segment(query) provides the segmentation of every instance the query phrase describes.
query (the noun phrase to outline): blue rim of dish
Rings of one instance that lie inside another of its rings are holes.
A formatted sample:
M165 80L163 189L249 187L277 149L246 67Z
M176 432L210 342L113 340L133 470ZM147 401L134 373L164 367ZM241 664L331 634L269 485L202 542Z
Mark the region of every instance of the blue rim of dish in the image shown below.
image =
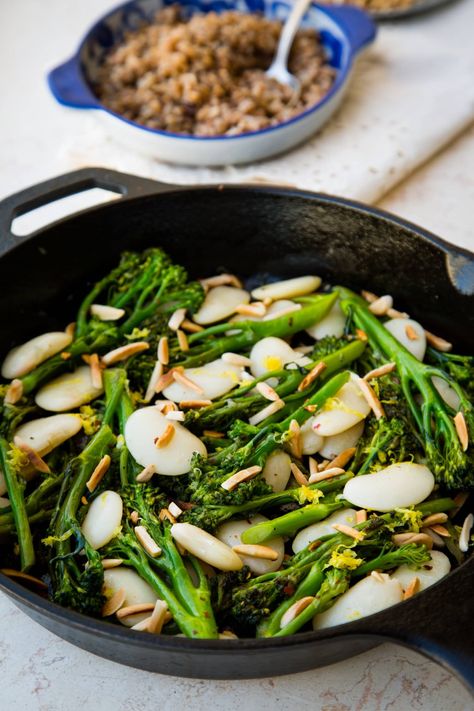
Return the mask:
M192 134L177 133L151 128L130 120L106 107L98 98L91 87L82 66L80 57L82 50L87 44L93 31L97 25L112 16L130 2L126 2L116 6L91 25L82 39L76 52L71 59L75 61L81 79L97 103L95 106L81 107L74 107L59 98L52 84L52 74L60 65L49 72L47 78L49 87L55 98L59 103L70 108L81 108L91 110L99 110L111 116L132 127L145 131L150 134L170 138L191 141L233 141L250 137L264 135L287 127L304 119L321 108L335 96L347 81L353 66L356 55L376 38L377 30L376 25L367 13L351 6L337 6L336 9L332 6L323 7L316 2L310 4L331 19L339 28L347 43L348 53L346 64L342 69L337 72L336 79L327 93L315 104L301 113L286 121L255 131L251 131L234 135L204 136L196 136ZM368 26L372 25L372 34L357 49L353 44L342 22L336 14L337 10L345 7L356 12L366 21Z

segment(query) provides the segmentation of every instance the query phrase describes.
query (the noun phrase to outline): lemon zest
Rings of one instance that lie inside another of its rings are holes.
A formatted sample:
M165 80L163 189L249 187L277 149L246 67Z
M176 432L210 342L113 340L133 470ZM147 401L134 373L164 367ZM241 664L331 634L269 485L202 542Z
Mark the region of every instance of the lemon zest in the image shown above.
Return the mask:
M340 544L332 553L328 562L324 568L333 567L341 570L345 569L349 570L353 570L359 567L364 562L363 559L357 557L355 551Z

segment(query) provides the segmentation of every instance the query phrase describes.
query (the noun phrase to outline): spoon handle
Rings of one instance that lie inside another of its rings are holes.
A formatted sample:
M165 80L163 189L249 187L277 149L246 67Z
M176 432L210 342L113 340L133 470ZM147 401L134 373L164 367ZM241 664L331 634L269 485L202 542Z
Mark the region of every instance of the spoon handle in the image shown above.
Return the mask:
M300 25L302 19L306 11L312 0L295 0L291 11L284 24L280 37L277 51L274 63L287 68L288 59L295 35Z

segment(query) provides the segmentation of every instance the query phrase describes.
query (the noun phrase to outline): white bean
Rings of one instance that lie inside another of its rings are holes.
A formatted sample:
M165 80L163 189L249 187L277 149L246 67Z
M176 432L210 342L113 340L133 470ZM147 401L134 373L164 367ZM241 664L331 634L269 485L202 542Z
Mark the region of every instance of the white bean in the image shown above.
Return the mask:
M104 546L120 532L123 509L123 505L122 500L119 494L113 491L104 491L93 500L89 506L82 525L82 533L91 547L96 550Z
M73 414L60 414L32 420L20 426L15 432L15 436L19 437L42 457L49 453L64 442L79 432L82 428L82 421L79 415Z
M352 374L350 380L336 393L335 397L331 398L325 403L320 411L314 416L313 427L318 434L325 437L336 435L353 427L359 422L363 420L370 413L370 408L358 384L357 376Z
M404 591L416 576L420 580L420 585L419 590L421 591L434 584L444 577L450 572L451 566L449 558L442 552L433 550L429 552L431 557L430 563L424 564L421 568L416 569L406 565L399 566L392 575L393 578L399 581Z
M331 608L313 618L313 629L317 630L347 623L378 612L402 601L403 597L402 585L396 580L391 579L388 575L383 575L383 582L372 576L369 576L358 582L340 597L336 601Z
M337 300L326 316L318 322L306 329L306 332L317 341L328 336L333 336L338 338L342 336L344 332L346 317L341 308Z
M252 363L250 367L252 373L255 377L259 377L271 371L280 370L288 363L294 362L303 365L311 361L300 353L295 351L282 339L275 337L267 337L257 342L253 347L250 354L250 359Z
M411 319L392 319L384 323L385 328L415 357L422 362L426 351L426 338L424 329L418 322ZM416 335L416 338L410 338L409 334Z
M355 446L362 434L364 429L364 419L352 427L339 434L324 438L324 441L319 451L320 456L331 461L333 459L344 451Z
M303 307L299 304L287 299L283 299L272 302L268 307L265 315L263 318L264 321L271 320L280 316L282 312L287 313L291 313L289 312L299 310Z
M192 554L207 563L221 570L225 571L240 570L243 566L242 560L230 547L207 532L189 523L174 523L171 528L171 534L176 541Z
M300 428L300 440L302 448L302 454L307 455L311 455L319 452L324 440L324 438L313 429L314 417L309 417Z
M203 392L198 394L194 389L175 381L168 387L164 389L163 394L168 399L178 402L183 400L206 399L212 400L221 396L233 389L240 382L243 370L242 366L233 365L220 359L218 359L201 366L184 370L184 375L201 388Z
M356 521L356 510L348 508L336 512L324 520L311 525L301 530L295 537L292 544L293 552L297 553L305 548L312 542L319 539L324 536L337 533L333 526L335 524L343 524L347 526L353 526Z
M7 379L19 378L26 374L43 362L52 356L64 350L72 342L72 336L64 332L52 332L42 334L11 350L7 355L2 365L1 376Z
M272 488L274 492L279 492L284 491L288 483L291 473L291 460L288 454L282 450L278 449L269 455L265 463L262 473L262 477Z
M254 299L261 300L268 298L275 300L278 299L290 299L312 293L320 287L321 283L321 278L317 276L303 276L286 280L275 282L258 287L251 292Z
M446 404L450 407L457 412L460 408L460 399L457 393L444 379L437 376L432 376L432 382L434 386Z
M248 304L250 300L250 296L247 291L235 287L227 286L219 286L210 289L206 295L202 304L198 311L193 316L193 320L197 323L204 326L226 319L234 313L237 306L241 304Z
M123 588L126 594L123 607L127 607L133 605L150 603L154 605L158 597L149 584L145 581L132 569L121 567L109 569L104 571L104 594L109 598L119 590ZM149 611L128 616L119 620L124 626L130 627L144 620L151 615Z
M347 482L343 491L344 498L351 503L362 508L383 512L391 511L397 508L404 508L415 505L427 498L434 488L435 482L434 477L430 470L424 465L406 461L391 465L374 473L355 477Z
M216 530L215 535L219 540L231 547L242 544L241 534L250 527L254 525L268 520L264 515L257 514L247 519L230 521L223 524ZM283 538L279 536L265 542L265 546L272 548L278 554L278 558L274 561L248 556L240 555L243 564L248 566L251 571L256 575L261 575L278 570L283 560L284 552L284 545Z
M99 388L93 385L91 375L91 370L87 365L78 367L75 371L60 376L51 381L39 389L35 398L36 404L43 409L54 412L62 412L77 408L92 401L103 393L103 387Z
M128 419L125 426L125 442L135 460L143 466L154 465L156 470L160 474L168 476L177 476L190 471L192 455L196 452L206 457L206 449L202 441L178 422L171 422L155 407L151 406L136 410ZM174 427L174 433L169 443L161 447L156 447L155 440L162 435L170 424Z

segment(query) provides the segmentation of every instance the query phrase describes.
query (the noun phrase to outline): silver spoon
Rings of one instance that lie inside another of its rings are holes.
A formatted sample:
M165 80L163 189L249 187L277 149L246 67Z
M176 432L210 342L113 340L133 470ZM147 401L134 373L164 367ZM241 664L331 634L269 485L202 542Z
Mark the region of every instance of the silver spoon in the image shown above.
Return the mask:
M275 56L269 68L266 72L266 76L289 86L298 94L300 90L300 83L298 79L287 70L288 59L295 35L306 11L312 0L296 0L283 26Z

